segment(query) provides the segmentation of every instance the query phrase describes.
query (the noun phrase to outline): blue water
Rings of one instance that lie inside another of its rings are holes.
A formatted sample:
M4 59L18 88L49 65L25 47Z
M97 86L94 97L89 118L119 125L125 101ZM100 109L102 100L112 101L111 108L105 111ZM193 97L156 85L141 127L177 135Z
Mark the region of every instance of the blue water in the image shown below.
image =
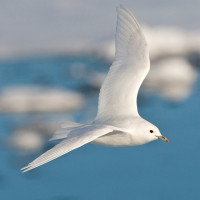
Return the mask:
M148 199L177 200L200 199L199 187L200 173L200 99L200 80L199 78L191 96L183 102L176 104L172 104L157 96L149 99L145 99L144 103L139 103L139 111L142 116L159 127L164 136L168 137L170 142L155 141L146 145L135 147L113 148L106 147L89 144L75 150L64 156L34 170L28 173L22 174L19 169L24 163L23 156L16 156L12 149L2 147L0 150L0 199L4 199L9 200L13 199L46 200L97 200L108 199L119 200L124 199L128 200L137 199L143 200ZM32 59L13 61L1 61L0 66L0 90L8 86L27 85L35 85L52 87L75 90L88 95L88 102L90 98L94 99L88 103L85 108L78 112L64 113L67 115L73 115L74 119L78 121L86 121L92 119L96 112L98 92L91 92L86 83L87 76L94 70L105 72L110 64L105 61L91 57L58 57L56 58L48 58ZM31 120L39 118L57 117L60 113L38 114L37 115L29 114L0 114L0 137L2 141L15 130L15 127L25 124ZM71 71L74 66L81 74L77 76ZM30 161L37 155L27 158L26 163Z

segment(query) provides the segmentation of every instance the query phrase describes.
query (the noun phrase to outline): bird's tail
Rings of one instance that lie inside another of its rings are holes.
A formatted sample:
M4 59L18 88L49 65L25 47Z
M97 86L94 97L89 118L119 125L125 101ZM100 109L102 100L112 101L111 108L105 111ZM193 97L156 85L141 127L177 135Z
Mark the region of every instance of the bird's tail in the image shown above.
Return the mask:
M68 121L66 123L62 124L60 128L57 130L56 131L50 139L50 141L65 139L69 134L71 131L77 128L81 128L79 127L84 126L82 124L74 122Z

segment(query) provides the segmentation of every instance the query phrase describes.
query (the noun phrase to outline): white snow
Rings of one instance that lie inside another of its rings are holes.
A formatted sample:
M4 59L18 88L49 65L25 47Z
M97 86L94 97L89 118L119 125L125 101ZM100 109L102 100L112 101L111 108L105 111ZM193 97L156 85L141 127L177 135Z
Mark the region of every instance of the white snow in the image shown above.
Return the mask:
M198 74L195 68L188 63L184 58L173 57L171 58L167 58L160 61L159 61L151 66L151 68L150 72L147 76L142 86L149 89L151 91L153 91L159 93L165 98L171 101L172 101L176 102L181 101L188 97L191 93L195 83L197 79Z
M15 113L38 112L59 112L70 111L79 109L83 106L85 101L84 97L80 94L76 92L69 91L58 89L53 89L40 87L26 86L28 87L22 86L17 86L19 87L9 88L5 88L0 94L0 113L9 113L7 112Z
M13 148L23 152L30 153L38 152L43 148L44 144L44 139L42 135L37 132L33 130L26 129L22 129L15 132L10 136L8 143L9 146Z

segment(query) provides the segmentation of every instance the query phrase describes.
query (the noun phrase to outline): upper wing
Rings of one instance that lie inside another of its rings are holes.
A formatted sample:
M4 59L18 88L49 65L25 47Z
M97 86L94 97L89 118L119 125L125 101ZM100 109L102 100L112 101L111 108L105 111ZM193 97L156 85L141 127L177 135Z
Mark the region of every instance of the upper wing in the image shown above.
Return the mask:
M68 136L67 139L64 140L40 156L32 162L28 164L29 165L21 169L25 172L35 168L46 163L63 155L83 145L92 141L101 136L113 131L115 127L110 126L96 125L86 125L72 131Z
M106 117L129 115L138 115L137 106L137 97L138 91L144 79L148 72L150 67L149 56L149 52L146 40L138 23L131 11L124 7L121 6L117 8L117 23L115 44L116 46L115 60L111 66L107 76L102 85L100 92L97 118Z

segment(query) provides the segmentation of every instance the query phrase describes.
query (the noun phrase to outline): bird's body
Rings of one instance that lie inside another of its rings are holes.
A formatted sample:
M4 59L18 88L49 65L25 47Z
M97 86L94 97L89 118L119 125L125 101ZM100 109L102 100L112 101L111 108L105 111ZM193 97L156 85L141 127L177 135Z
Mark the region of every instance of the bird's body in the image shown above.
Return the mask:
M73 150L81 146L90 142L97 144L115 147L124 146L133 146L140 145L159 139L163 140L167 142L167 138L163 137L157 127L139 116L137 106L137 97L139 89L150 68L149 51L147 43L140 27L132 12L123 6L117 8L118 17L117 15L116 44L116 48L115 59L111 66L109 71L103 83L100 91L98 109L97 115L94 121L89 124L81 124L73 122L68 122L62 125L60 129L56 131L51 140L61 140L61 142L51 149L40 156L28 165L22 169L25 172L44 164Z
M92 143L102 145L114 147L132 146L136 146L144 144L149 142L152 141L152 137L148 137L148 135L141 134L141 132L145 132L145 131L149 132L148 128L151 127L150 129L156 129L156 127L140 117L141 116L137 116L133 117L124 117L120 118L120 117L114 120L100 121L94 122L98 124L100 123L104 124L107 123L112 126L117 127L122 130L114 130L114 131L100 137L93 141L92 142ZM155 136L155 140L157 139Z

